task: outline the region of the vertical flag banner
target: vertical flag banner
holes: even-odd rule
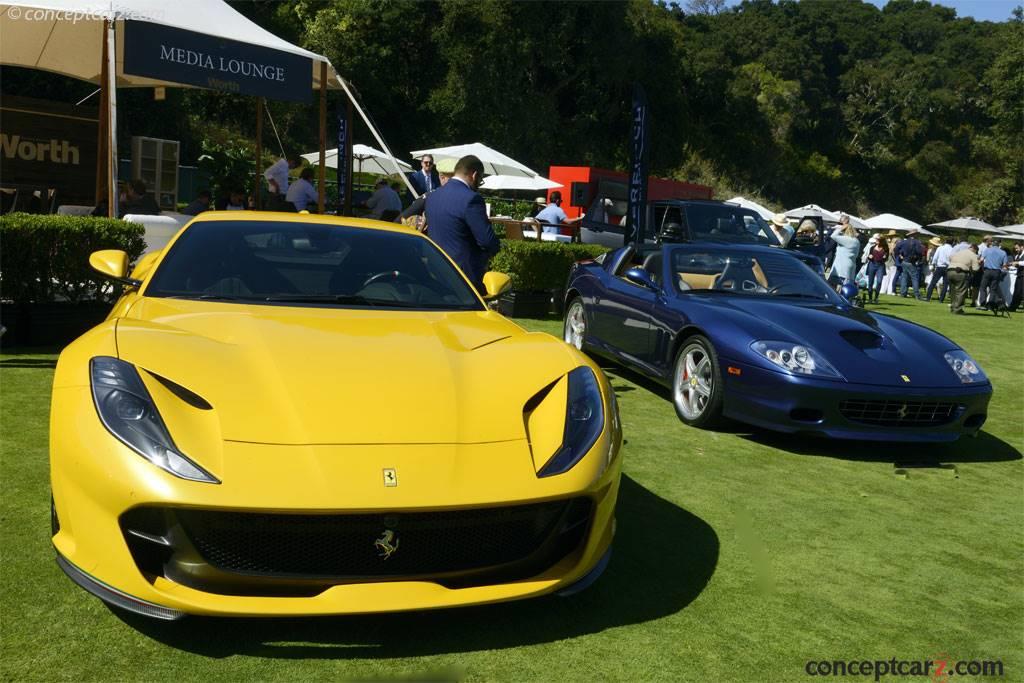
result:
[[[642,86],[637,82],[634,91],[632,111],[631,156],[627,218],[626,243],[642,243],[646,236],[646,218],[647,214],[649,137],[648,115],[649,111],[646,95]]]
[[[349,160],[350,156],[347,144],[348,140],[348,127],[349,123],[344,108],[339,108],[338,115],[338,131],[336,155],[337,200],[337,214],[342,215],[344,211],[346,195],[348,175],[350,171],[349,166]]]

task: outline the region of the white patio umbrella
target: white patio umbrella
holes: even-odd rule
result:
[[[802,207],[786,211],[785,214],[788,218],[793,218],[798,219],[808,217],[819,217],[828,223],[838,223],[840,219],[840,214],[830,211],[816,204],[809,204]]]
[[[489,175],[484,178],[481,189],[494,191],[501,190],[518,190],[541,191],[560,188],[565,186],[541,176],[529,177],[506,175]]]
[[[863,222],[871,229],[880,230],[892,230],[900,232],[904,232],[917,231],[926,235],[932,236],[936,234],[925,229],[918,223],[891,213],[882,213]]]
[[[539,174],[517,161],[481,143],[473,143],[453,146],[418,150],[411,152],[411,157],[420,158],[425,155],[431,155],[437,163],[442,159],[450,159],[457,160],[468,155],[475,155],[483,162],[485,175],[507,175],[525,177],[535,177]]]
[[[868,231],[872,228],[864,220],[852,214],[837,212],[840,216],[845,215],[849,217],[850,223],[855,229],[862,231]]]
[[[725,201],[727,201],[727,203],[736,204],[744,208],[750,209],[754,211],[767,221],[771,220],[776,213],[758,203],[741,196],[737,196]]]
[[[1012,225],[1002,226],[997,228],[1000,232],[1009,237],[1017,240],[1024,239],[1024,224],[1016,224]]]
[[[991,233],[997,231],[996,227],[979,219],[971,217],[962,217],[938,223],[929,224],[929,227],[942,227],[962,231],[970,231]]]
[[[354,144],[352,156],[356,161],[357,165],[356,171],[380,175],[390,175],[394,173],[394,169],[391,158],[385,153],[367,145],[359,144]],[[338,168],[338,152],[337,148],[326,150],[325,165],[331,168]],[[314,165],[319,163],[319,151],[301,155],[303,159]],[[404,172],[413,170],[410,165],[396,159],[395,161]]]

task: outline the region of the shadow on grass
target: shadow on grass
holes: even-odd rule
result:
[[[740,425],[740,437],[753,442],[797,454],[866,462],[891,462],[895,465],[904,466],[933,467],[943,463],[973,463],[1009,461],[1022,459],[1022,453],[1010,444],[987,432],[981,432],[975,437],[963,437],[955,443],[928,444],[851,441],[809,437],[801,435],[777,433]]]
[[[116,616],[145,635],[170,646],[205,656],[218,658],[239,655],[292,659],[376,658],[385,659],[516,647],[556,641],[664,617],[686,608],[707,586],[717,566],[720,541],[708,523],[654,494],[624,474],[618,498],[617,527],[610,564],[602,577],[583,593],[565,598],[554,596],[493,605],[407,613],[337,617],[269,619],[226,619],[191,617],[178,622],[161,622],[113,609]]]

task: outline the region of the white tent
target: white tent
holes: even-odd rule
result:
[[[998,228],[998,231],[1011,238],[1017,240],[1024,239],[1024,224],[1016,224],[1012,225],[1002,226]]]
[[[563,185],[541,176],[529,177],[505,175],[490,175],[485,177],[480,189],[493,191],[504,190],[543,191],[564,187]]]
[[[727,201],[727,203],[736,204],[742,207],[750,209],[754,211],[767,221],[771,220],[776,213],[758,203],[740,196],[737,196],[725,201]]]
[[[117,146],[116,92],[119,87],[201,87],[289,100],[303,88],[308,59],[312,88],[320,91],[320,147],[325,147],[326,89],[342,89],[387,155],[392,156],[385,142],[327,58],[290,43],[262,28],[220,0],[10,0],[0,3],[0,64],[48,71],[98,84],[101,88],[100,157],[106,161],[107,176],[96,181],[107,185],[109,211],[116,210]],[[129,43],[145,57],[126,60]],[[162,37],[159,43],[143,38],[156,32]],[[262,99],[257,99],[258,120],[262,123]],[[324,183],[319,183],[322,205]]]
[[[483,162],[485,174],[492,175],[507,175],[525,177],[538,177],[538,173],[515,160],[481,143],[473,143],[453,146],[419,150],[411,152],[412,157],[419,158],[425,155],[431,155],[436,162],[442,159],[450,159],[457,160],[468,155],[475,155]]]
[[[869,228],[876,230],[893,230],[899,232],[904,232],[917,231],[926,235],[934,235],[934,233],[925,229],[918,223],[891,213],[883,213],[866,220],[865,223]]]
[[[992,233],[997,231],[996,227],[979,219],[971,217],[962,217],[938,223],[928,224],[932,227],[939,227],[948,228],[959,231],[968,231]]]
[[[806,217],[820,217],[827,223],[838,223],[840,219],[840,215],[815,204],[809,204],[802,207],[790,210],[785,212],[786,218],[791,218],[798,219]]]
[[[327,63],[328,88],[342,88],[340,78],[326,58],[291,44],[257,25],[225,3],[217,0],[68,0],[9,0],[0,5],[0,63],[49,71],[98,84],[101,75],[104,20],[115,19],[117,33],[123,30],[125,21],[145,22],[258,46],[311,59],[314,89],[319,87],[320,63]],[[124,41],[118,41],[116,55],[116,87],[150,87],[164,85],[191,87],[177,82],[124,74]]]
[[[351,171],[381,175],[392,175],[394,171],[391,158],[383,152],[367,145],[355,143],[352,147],[352,157],[356,162],[356,168]],[[325,151],[325,163],[328,168],[338,168],[338,152],[336,148]],[[311,164],[315,165],[319,163],[319,152],[309,152],[300,156]],[[408,164],[400,161],[394,160],[403,172],[412,171],[412,167]]]

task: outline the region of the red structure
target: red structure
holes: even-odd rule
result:
[[[562,184],[563,209],[569,218],[576,218],[586,211],[596,196],[617,197],[624,201],[628,196],[628,174],[624,172],[584,166],[549,166],[548,178]],[[713,194],[712,187],[679,181],[650,177],[648,181],[648,200],[671,199],[711,199]]]

